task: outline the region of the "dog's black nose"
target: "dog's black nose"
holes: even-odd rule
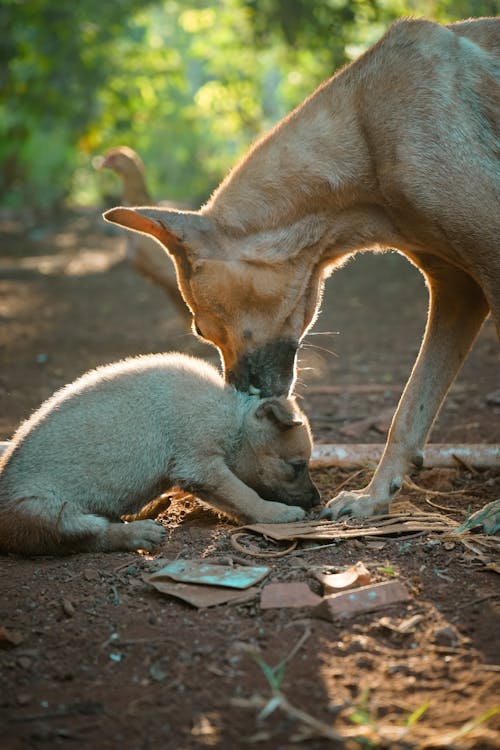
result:
[[[279,340],[270,342],[262,347],[244,353],[239,359],[235,367],[226,372],[226,381],[233,385],[239,390],[265,397],[288,395],[292,387],[295,377],[295,361],[298,344],[296,340]]]

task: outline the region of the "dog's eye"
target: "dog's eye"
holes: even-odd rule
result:
[[[295,461],[290,461],[289,464],[292,467],[294,475],[294,479],[298,478],[303,474],[307,467],[307,461],[303,460],[297,460]]]
[[[193,328],[197,336],[198,336],[203,339],[204,337],[198,325],[193,321]]]

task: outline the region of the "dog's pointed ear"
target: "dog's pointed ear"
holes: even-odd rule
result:
[[[304,424],[303,421],[294,409],[290,401],[284,398],[269,398],[262,401],[257,407],[254,414],[258,418],[269,418],[280,430],[286,430]]]
[[[117,207],[108,210],[102,215],[107,222],[118,224],[127,229],[154,237],[173,255],[185,255],[191,251],[203,241],[210,231],[211,223],[209,219],[195,211],[178,211],[144,206],[146,207]]]

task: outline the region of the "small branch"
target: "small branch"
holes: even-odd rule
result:
[[[436,444],[427,444],[424,450],[424,468],[439,467],[465,467],[469,470],[473,471],[478,468],[500,468],[500,444]],[[321,468],[330,466],[351,467],[376,465],[381,459],[385,446],[385,444],[316,444],[313,450],[311,461],[311,468]]]

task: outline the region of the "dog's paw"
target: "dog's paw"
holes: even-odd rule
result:
[[[284,523],[303,520],[306,516],[306,511],[302,508],[298,506],[290,506],[280,503],[272,502],[268,502],[265,509],[258,514],[258,518],[255,518],[253,522],[258,523]]]
[[[338,519],[342,516],[347,515],[359,518],[363,518],[388,512],[390,504],[386,501],[380,501],[374,498],[362,490],[360,491],[344,491],[328,502],[324,510],[321,510],[320,518]]]
[[[127,532],[131,549],[138,549],[151,550],[160,545],[165,540],[166,532],[162,525],[153,520],[147,519],[132,522],[126,525]]]

